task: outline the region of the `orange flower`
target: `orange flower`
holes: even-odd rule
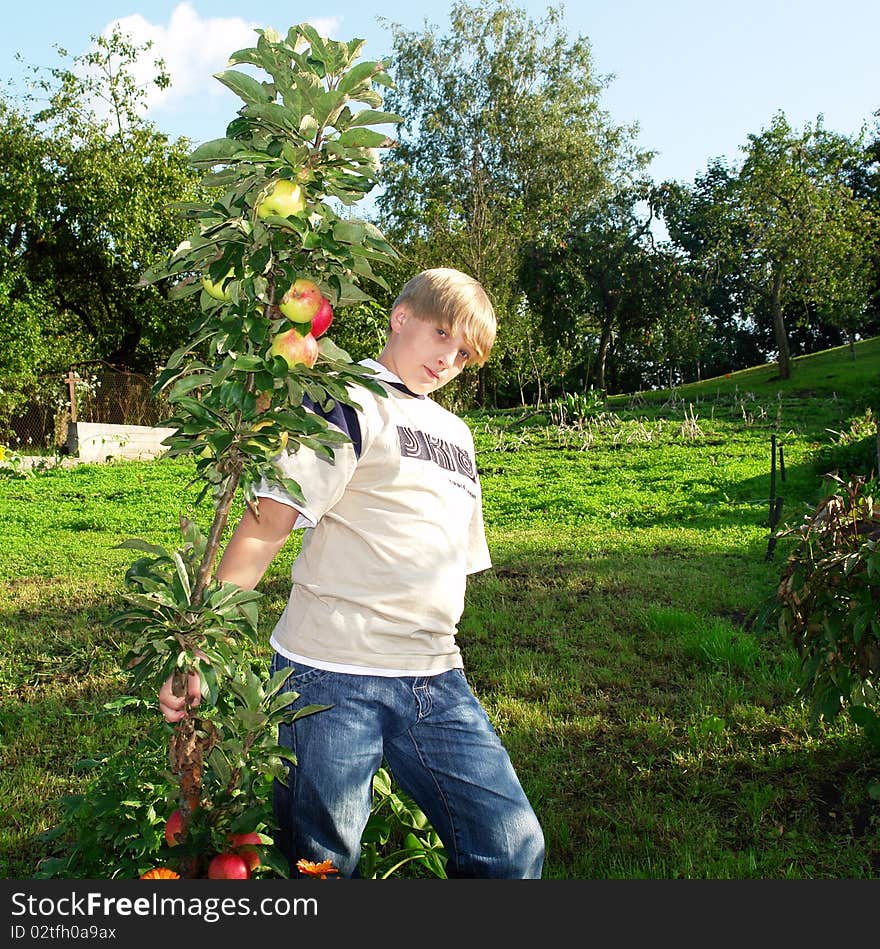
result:
[[[318,863],[302,859],[296,863],[297,868],[303,875],[321,879],[327,879],[329,875],[337,874],[339,872],[329,859]]]
[[[166,867],[157,867],[149,870],[142,874],[140,879],[180,879],[179,874],[172,870]]]

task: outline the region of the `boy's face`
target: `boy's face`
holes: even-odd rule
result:
[[[460,333],[446,330],[439,320],[421,320],[411,315],[405,305],[399,305],[392,313],[390,323],[390,334],[378,361],[398,376],[411,391],[419,395],[426,395],[437,390],[456,377],[467,364],[470,357],[470,350],[466,341]]]

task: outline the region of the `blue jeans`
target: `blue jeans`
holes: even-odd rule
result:
[[[288,860],[294,877],[297,859],[331,860],[342,878],[355,875],[360,857],[362,833],[371,812],[373,776],[385,760],[398,785],[418,804],[445,845],[448,877],[538,879],[541,875],[544,853],[543,833],[506,752],[460,669],[428,677],[380,677],[337,673],[295,663],[276,653],[271,671],[286,667],[292,671],[286,687],[300,694],[292,709],[314,704],[333,706],[279,728],[279,743],[295,752],[297,764],[290,767],[288,787],[276,781],[274,804],[280,831],[276,843]]]

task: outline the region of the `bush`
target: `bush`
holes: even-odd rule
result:
[[[854,721],[863,728],[869,739],[880,748],[880,721],[877,690],[880,665],[880,503],[874,500],[865,477],[855,476],[845,482],[837,476],[829,476],[831,490],[800,526],[782,531],[780,535],[798,534],[801,540],[788,559],[776,595],[775,609],[780,629],[795,645],[801,658],[802,678],[800,692],[810,701],[812,725],[822,720],[833,721],[841,711],[848,708]]]

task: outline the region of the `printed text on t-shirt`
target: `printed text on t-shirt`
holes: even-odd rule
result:
[[[447,471],[456,471],[476,483],[477,477],[474,462],[470,454],[458,446],[424,432],[404,426],[397,426],[402,457],[408,457],[431,461]]]

